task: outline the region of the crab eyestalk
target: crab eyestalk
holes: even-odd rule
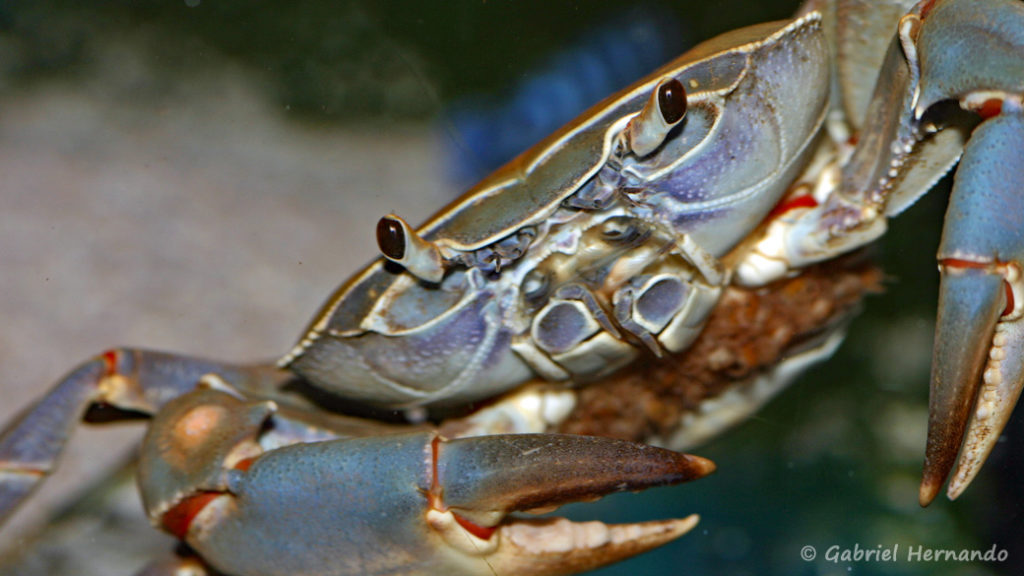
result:
[[[687,109],[687,99],[686,92],[681,82],[674,78],[666,78],[661,81],[651,95],[647,103],[637,116],[632,119],[627,128],[627,137],[629,146],[633,153],[640,157],[648,155],[662,144],[671,130],[683,120]]]
[[[401,265],[417,278],[433,283],[438,283],[443,279],[445,271],[443,259],[437,246],[421,237],[401,218],[393,214],[389,214],[378,221],[376,233],[378,245],[385,258]]]

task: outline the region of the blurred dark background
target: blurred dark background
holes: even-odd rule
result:
[[[445,2],[352,1],[348,2],[116,1],[90,4],[49,0],[34,2],[0,2],[0,103],[51,88],[95,90],[114,101],[147,101],[161,107],[188,108],[180,87],[198,76],[241,73],[269,104],[266,112],[323,135],[355,128],[390,133],[415,129],[429,132],[452,196],[493,165],[529,145],[583,108],[700,40],[742,25],[788,17],[797,3],[731,0],[703,4],[688,0],[643,3],[519,1]],[[718,474],[691,486],[616,497],[576,508],[577,515],[617,522],[700,512],[701,525],[678,543],[599,574],[862,574],[1012,574],[1024,571],[1024,548],[1020,544],[1021,427],[1018,421],[966,495],[953,504],[943,498],[924,511],[916,503],[927,413],[927,385],[937,281],[934,258],[948,186],[943,186],[899,218],[874,254],[888,274],[886,293],[868,300],[845,345],[831,361],[812,370],[751,421],[697,451],[718,463]],[[902,552],[911,547],[988,550],[993,544],[1011,551],[1008,563],[830,563],[823,558],[827,547],[890,548],[897,543]],[[818,549],[816,561],[800,559],[804,545]],[[69,366],[77,358],[57,359]],[[293,319],[293,331],[305,320]]]

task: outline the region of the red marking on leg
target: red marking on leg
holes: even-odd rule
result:
[[[953,258],[940,259],[940,264],[944,266],[975,269],[988,269],[994,265],[990,263],[983,263],[972,261]]]
[[[443,502],[443,488],[440,484],[438,472],[438,465],[440,446],[443,441],[440,435],[436,435],[431,442],[431,483],[427,495],[430,507],[441,512],[448,511],[447,507]],[[453,512],[451,513],[455,520],[466,531],[483,540],[489,540],[497,530],[497,527],[482,526]]]
[[[988,119],[997,116],[1001,113],[1003,101],[997,98],[992,98],[987,100],[978,108],[977,113],[984,119]]]
[[[999,262],[983,263],[966,260],[952,258],[940,259],[940,264],[945,266],[974,269],[991,270],[995,273],[1003,264]],[[1013,312],[1015,305],[1015,301],[1012,288],[1009,283],[1004,280],[1004,284],[1006,304],[1001,316],[1006,316]]]
[[[489,540],[497,530],[497,527],[488,527],[479,525],[457,514],[453,513],[453,516],[458,524],[463,527],[466,531],[483,540]]]
[[[222,492],[200,492],[184,498],[166,512],[161,519],[161,524],[165,530],[179,539],[184,540],[195,517],[212,501],[223,494]]]
[[[935,0],[928,0],[921,5],[921,13],[920,17],[922,20],[927,17],[928,13],[931,11],[935,4]]]
[[[249,457],[243,459],[236,462],[232,468],[237,470],[244,471],[248,471],[254,462],[256,461],[257,457]]]
[[[990,268],[991,264],[953,258],[940,259],[940,264],[944,266],[975,269],[986,269]]]
[[[819,205],[816,199],[811,194],[806,194],[788,198],[784,200],[775,206],[768,215],[768,219],[776,218],[789,211],[800,208],[813,208]]]
[[[105,365],[105,376],[108,377],[116,375],[119,358],[119,352],[116,350],[109,350],[100,355]]]
[[[443,489],[438,478],[438,464],[440,444],[442,440],[439,435],[435,435],[431,443],[431,484],[427,495],[429,504],[434,509],[440,511],[445,511],[446,507],[443,503]]]

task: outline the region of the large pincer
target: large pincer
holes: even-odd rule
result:
[[[680,483],[705,476],[714,470],[714,464],[706,459],[630,442],[594,437],[531,434],[483,437],[437,443],[437,472],[434,485],[438,496],[427,515],[428,524],[455,550],[465,557],[464,564],[491,575],[481,561],[485,561],[500,574],[570,574],[596,568],[646,551],[677,538],[697,524],[698,516],[622,525],[607,525],[598,521],[576,523],[562,518],[527,519],[508,515],[515,511],[547,511],[570,502],[592,500],[613,492],[642,490],[650,487]]]
[[[1024,156],[1020,153],[1024,137],[1024,117],[1019,100],[1006,99],[999,114],[983,122],[974,132],[957,171],[938,256],[941,276],[940,299],[933,360],[928,441],[920,498],[922,506],[932,501],[956,465],[947,491],[951,499],[959,495],[973,479],[996,443],[1011,414],[1024,385],[1024,278]]]
[[[624,525],[607,525],[600,522],[573,522],[558,518],[523,519],[510,513],[547,511],[569,502],[593,500],[609,493],[677,483],[702,477],[715,469],[711,461],[653,447],[611,439],[558,435],[503,435],[447,440],[432,432],[416,433],[298,444],[266,452],[232,472],[224,492],[193,517],[183,536],[187,543],[217,570],[235,574],[287,575],[408,574],[485,575],[500,574],[561,575],[584,571],[638,554],[677,538],[697,524],[697,516]]]

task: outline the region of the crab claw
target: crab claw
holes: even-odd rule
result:
[[[585,571],[646,551],[682,535],[697,523],[697,517],[614,526],[593,522],[575,523],[562,519],[520,519],[507,516],[510,512],[548,509],[572,501],[589,500],[614,492],[683,482],[706,475],[715,469],[709,460],[619,440],[559,435],[500,435],[444,441],[437,433],[417,433],[292,445],[263,453],[241,469],[232,469],[224,492],[182,496],[189,509],[186,522],[175,522],[180,536],[213,567],[225,573],[292,576],[330,574],[562,575]]]
[[[678,483],[706,476],[716,468],[706,459],[634,443],[603,438],[562,435],[509,435],[456,440],[439,444],[436,481],[443,495],[428,514],[428,522],[453,547],[469,558],[483,558],[498,574],[570,574],[596,568],[643,552],[673,540],[690,530],[698,521],[696,514],[686,518],[611,526],[596,521],[577,523],[560,518],[534,520],[505,517],[512,511],[545,511],[569,502],[590,500],[615,492]],[[481,568],[479,560],[467,563]]]
[[[956,468],[948,488],[949,498],[956,498],[969,484],[993,448],[1018,399],[1024,380],[1024,281],[1020,276],[1024,255],[1024,208],[1021,204],[1020,183],[1024,181],[1024,166],[1019,155],[1019,143],[1024,137],[1024,118],[1019,103],[1008,101],[1002,105],[1002,113],[975,129],[957,172],[939,251],[941,286],[933,363],[928,440],[919,498],[923,507],[935,498],[955,464]]]

